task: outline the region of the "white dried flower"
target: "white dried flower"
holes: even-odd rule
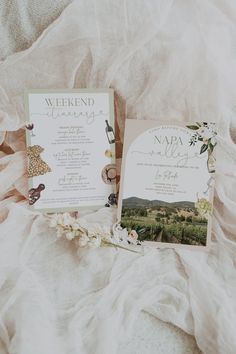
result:
[[[57,219],[54,217],[53,216],[50,220],[49,226],[52,227],[56,227],[57,225]]]
[[[83,236],[80,236],[77,242],[77,243],[79,247],[85,247],[87,246],[89,241],[89,237],[85,235],[81,235]]]
[[[69,231],[68,233],[67,231],[65,235],[68,240],[71,240],[75,238],[76,234],[76,232],[74,231]]]
[[[101,246],[101,237],[99,236],[94,237],[90,238],[88,245],[90,248],[97,248]]]
[[[80,227],[84,229],[88,229],[89,224],[88,223],[86,220],[81,218],[81,219],[78,220],[80,221],[76,220],[79,222]]]
[[[73,223],[74,219],[69,213],[64,213],[62,216],[62,225],[65,225],[63,226],[68,227]]]
[[[87,229],[88,235],[90,238],[99,236],[103,236],[104,235],[104,231],[102,227],[98,224],[92,224],[90,225],[89,225]]]
[[[63,235],[63,229],[59,228],[57,228],[57,233],[56,234],[57,238],[61,238]]]
[[[74,231],[78,231],[78,234],[79,232],[84,233],[84,229],[85,230],[81,225],[80,221],[75,219],[71,225],[71,226]]]
[[[56,214],[58,213],[54,214],[50,217],[50,221],[49,226],[51,227],[55,227],[60,224],[62,224],[63,218],[62,219],[62,214]]]
[[[118,224],[114,227],[112,233],[109,226],[96,223],[91,224],[85,219],[80,219],[76,216],[72,217],[70,213],[64,213],[62,214],[55,214],[50,217],[50,226],[56,228],[56,234],[58,238],[64,237],[68,240],[74,240],[75,247],[82,248],[86,247],[93,248],[97,248],[103,246],[109,246],[107,245],[123,248],[129,244],[138,244],[138,235],[133,229],[129,235],[126,229],[122,229]]]

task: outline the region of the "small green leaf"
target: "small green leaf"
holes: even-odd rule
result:
[[[207,144],[203,144],[200,150],[200,154],[204,153],[208,148],[208,145]]]
[[[197,130],[200,128],[198,126],[194,125],[187,125],[186,127],[192,130]]]
[[[213,151],[214,147],[212,143],[210,142],[208,145],[211,152]]]

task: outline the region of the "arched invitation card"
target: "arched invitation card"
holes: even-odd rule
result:
[[[122,227],[137,231],[138,239],[148,245],[158,247],[189,247],[197,249],[207,248],[210,242],[215,163],[216,132],[214,123],[200,122],[189,123],[167,122],[159,123],[155,121],[126,119],[126,124],[122,168],[122,176],[119,197],[118,217]]]

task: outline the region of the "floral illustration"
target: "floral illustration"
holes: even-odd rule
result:
[[[211,216],[212,214],[212,205],[208,200],[204,198],[199,198],[195,204],[195,206],[198,212],[202,217],[206,217],[207,218]]]
[[[215,123],[206,123],[208,122],[198,123],[197,121],[196,125],[188,125],[187,128],[188,128],[195,131],[190,140],[190,146],[195,144],[198,140],[203,142],[203,144],[201,147],[200,154],[204,153],[205,151],[209,150],[212,152],[216,144],[216,138],[215,138],[217,134],[215,130]]]
[[[82,248],[86,247],[90,248],[105,247],[112,247],[125,249],[131,251],[136,252],[135,250],[127,248],[127,246],[132,245],[140,245],[136,231],[132,230],[129,234],[126,229],[122,229],[119,224],[115,225],[112,230],[108,226],[97,224],[90,224],[84,219],[78,217],[78,213],[76,216],[73,216],[69,213],[64,213],[62,214],[54,214],[48,218],[50,218],[50,227],[56,228],[57,232],[57,237],[59,238],[63,237],[71,241],[73,240],[78,248]]]
[[[200,154],[201,154],[207,151],[208,153],[208,158],[207,165],[209,174],[210,173],[214,173],[215,171],[215,158],[213,155],[213,151],[217,143],[216,140],[216,136],[217,134],[215,130],[215,123],[211,123],[203,122],[202,123],[196,122],[196,124],[194,125],[187,125],[187,129],[188,128],[194,131],[193,135],[191,137],[189,142],[190,146],[194,146],[195,145],[197,141],[201,141],[202,145],[200,149]]]

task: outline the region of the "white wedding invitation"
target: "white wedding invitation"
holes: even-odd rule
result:
[[[42,90],[29,91],[26,96],[26,105],[28,113],[28,121],[26,126],[27,134],[27,143],[29,190],[29,203],[34,209],[46,212],[69,211],[75,211],[81,208],[88,208],[97,209],[105,205],[110,195],[115,192],[116,184],[114,116],[113,90],[89,90],[52,90],[48,91]]]
[[[126,123],[122,167],[122,176],[119,196],[118,217],[122,227],[126,227],[130,233],[133,229],[137,238],[145,244],[157,247],[169,247],[190,246],[196,249],[205,248],[209,245],[211,232],[212,205],[214,181],[216,134],[214,123],[200,122],[193,123],[163,122],[127,119]]]

